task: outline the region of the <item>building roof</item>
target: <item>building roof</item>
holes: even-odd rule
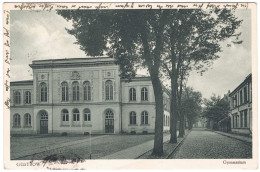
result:
[[[10,86],[22,86],[29,85],[33,85],[33,80],[25,80],[21,81],[14,81],[10,82]]]
[[[57,68],[76,67],[90,66],[107,65],[115,65],[114,60],[114,58],[107,57],[101,56],[97,56],[95,57],[76,58],[70,58],[56,59],[38,60],[31,61],[33,62],[29,66],[34,69],[41,68]]]
[[[240,89],[247,83],[252,80],[252,73],[250,73],[244,80],[244,81],[235,88],[229,95],[230,96],[232,96]]]

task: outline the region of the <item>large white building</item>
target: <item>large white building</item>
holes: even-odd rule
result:
[[[10,117],[11,127],[11,134],[42,134],[61,133],[65,132],[70,133],[77,133],[81,134],[86,133],[111,133],[111,134],[136,132],[137,133],[153,133],[155,125],[155,102],[152,84],[149,76],[138,76],[130,82],[119,77],[119,67],[114,63],[114,59],[105,57],[98,57],[96,58],[78,58],[68,59],[40,60],[34,61],[29,65],[33,70],[33,80],[11,82],[11,90],[10,94],[11,100]],[[164,101],[165,105],[164,124],[164,131],[169,130],[170,122],[169,112],[170,102],[168,89],[164,89]]]

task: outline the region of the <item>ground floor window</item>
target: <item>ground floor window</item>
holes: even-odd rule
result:
[[[69,113],[67,109],[63,109],[62,112],[62,121],[69,121]]]
[[[80,117],[79,110],[78,109],[74,109],[73,112],[73,121],[80,121]]]
[[[29,127],[31,126],[31,115],[27,113],[26,115],[25,113],[24,120],[24,126]]]
[[[19,114],[15,114],[13,117],[13,127],[20,127],[21,125],[20,115]]]
[[[130,123],[131,125],[135,125],[136,123],[136,114],[133,110],[131,113],[130,111]]]
[[[141,124],[148,124],[148,112],[144,111],[141,113]]]
[[[84,121],[91,121],[91,113],[89,109],[84,109]]]

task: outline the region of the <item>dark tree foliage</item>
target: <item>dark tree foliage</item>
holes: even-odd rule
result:
[[[80,45],[81,49],[88,55],[94,56],[106,54],[115,59],[117,64],[120,66],[121,77],[131,80],[135,75],[136,70],[139,66],[148,68],[153,86],[155,98],[156,106],[155,134],[153,154],[162,155],[163,151],[163,92],[160,77],[159,77],[162,53],[164,42],[167,38],[167,34],[164,34],[169,11],[165,10],[81,10],[62,10],[57,13],[64,18],[73,22],[73,29],[68,29],[68,32],[76,37],[77,41],[76,43]]]
[[[220,96],[212,95],[210,99],[205,99],[204,102],[205,106],[206,106],[203,111],[203,116],[207,118],[209,122],[210,121],[214,121],[213,122],[215,125],[221,120],[227,117],[230,109],[228,98],[229,97],[225,96],[222,99]]]
[[[242,21],[237,19],[231,11],[227,9],[216,9],[210,10],[195,10],[191,9],[173,10],[170,13],[170,19],[167,31],[169,38],[165,44],[163,68],[171,81],[172,100],[171,107],[171,137],[170,142],[177,142],[176,125],[177,118],[180,118],[180,136],[183,136],[184,117],[180,112],[182,92],[183,92],[183,84],[188,78],[190,70],[196,70],[203,74],[212,64],[215,59],[219,58],[218,53],[221,52],[221,47],[220,43],[228,38],[233,38],[237,41],[231,41],[234,43],[242,42],[237,40],[241,33],[236,33],[237,28],[239,27]]]
[[[191,129],[194,123],[201,114],[202,112],[202,95],[200,92],[192,90],[194,89],[190,87],[188,87],[184,89],[184,92],[181,101],[182,102],[181,105],[180,110],[181,114],[187,118],[188,124],[188,128]]]

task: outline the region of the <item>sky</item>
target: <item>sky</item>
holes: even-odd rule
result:
[[[32,79],[32,70],[29,66],[32,62],[32,60],[51,59],[66,58],[79,58],[86,57],[85,53],[79,49],[79,45],[75,44],[76,40],[73,35],[69,35],[64,28],[72,28],[71,23],[55,13],[55,11],[22,11],[11,11],[11,33],[10,37],[11,47],[11,81],[26,80]],[[244,43],[237,45],[231,45],[231,47],[227,47],[227,42],[222,42],[223,51],[219,54],[220,58],[214,61],[214,62],[210,69],[201,75],[195,71],[191,72],[187,85],[192,87],[197,91],[201,91],[203,98],[209,98],[213,93],[222,96],[228,92],[228,90],[233,91],[245,78],[252,71],[251,56],[251,20],[250,10],[237,10],[235,13],[238,18],[243,20],[242,24],[238,30],[238,32],[242,32],[241,39]]]

